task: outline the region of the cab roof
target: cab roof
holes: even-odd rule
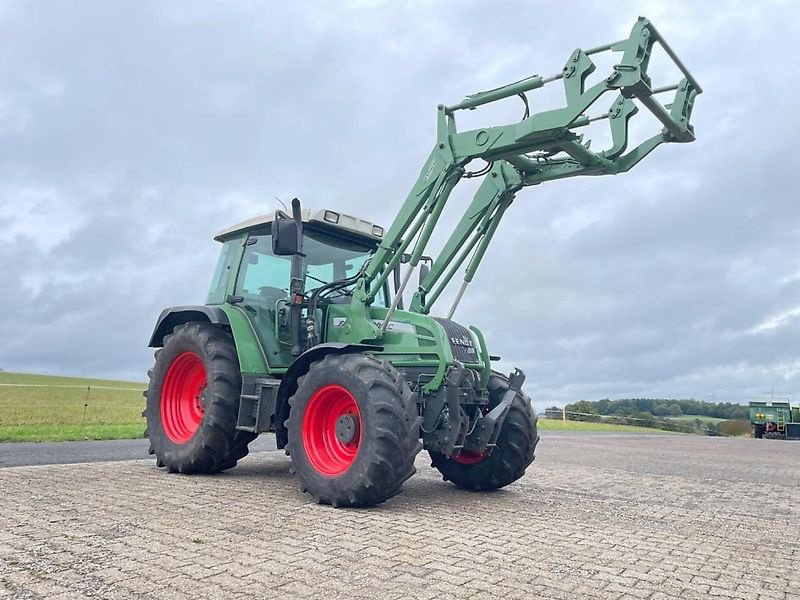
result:
[[[359,235],[373,241],[379,241],[383,239],[384,231],[383,227],[359,218],[339,212],[325,209],[314,211],[310,209],[301,209],[303,223],[315,223],[347,233]],[[214,236],[214,240],[221,241],[246,231],[257,228],[269,227],[274,220],[276,212],[272,212],[253,217],[221,231]]]

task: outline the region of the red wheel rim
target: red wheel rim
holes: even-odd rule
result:
[[[307,405],[302,423],[302,441],[308,460],[319,473],[330,476],[339,475],[347,470],[356,459],[361,439],[361,414],[355,399],[349,391],[338,385],[329,385],[321,388],[313,394]]]
[[[457,454],[453,454],[451,458],[456,462],[461,464],[468,465],[476,464],[484,459],[487,453],[467,449],[463,449]]]
[[[199,427],[204,414],[203,397],[207,383],[206,370],[199,356],[193,352],[184,352],[176,357],[170,365],[165,376],[161,392],[161,420],[164,431],[168,438],[176,443],[181,444],[188,442],[193,436]]]

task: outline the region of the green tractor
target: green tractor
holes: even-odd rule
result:
[[[317,502],[340,506],[372,506],[397,494],[414,471],[415,456],[424,447],[444,479],[469,490],[498,489],[519,479],[533,460],[538,438],[534,409],[522,387],[525,377],[519,369],[506,376],[491,369],[492,355],[480,329],[453,321],[454,313],[508,207],[523,187],[579,175],[617,174],[629,170],[661,143],[694,141],[690,117],[700,87],[649,21],[639,18],[628,39],[587,50],[575,50],[560,73],[548,78],[536,76],[470,96],[456,105],[437,107],[437,142],[389,230],[337,210],[307,211],[295,198],[290,211],[255,218],[220,232],[221,254],[205,305],[172,307],[162,311],[148,345],[157,349],[146,396],[148,433],[158,466],[175,473],[214,473],[233,467],[248,451],[248,444],[261,432],[275,432],[277,446],[288,452],[302,491],[309,492]],[[478,191],[435,259],[426,258],[424,251],[455,185],[465,177],[484,177]],[[458,132],[455,114],[514,96],[521,97],[526,111],[519,122]],[[678,83],[654,88],[647,71],[653,48],[661,47],[683,75]],[[556,109],[531,114],[526,93],[561,79],[567,104]],[[640,104],[649,110],[664,128],[632,149],[628,149],[628,125]],[[609,120],[611,144],[595,153],[577,130],[601,119]],[[436,300],[465,263],[463,282],[445,318],[430,316]],[[590,55],[608,51],[622,54],[610,75],[587,87],[587,79],[596,68]],[[606,92],[615,92],[609,109],[593,116],[586,113]],[[418,266],[419,280],[407,307],[404,292]],[[466,165],[477,158],[486,162],[484,168],[468,173]],[[666,106],[657,98],[669,94]]]

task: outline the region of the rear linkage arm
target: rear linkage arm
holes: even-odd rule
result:
[[[575,50],[560,73],[546,79],[536,75],[496,89],[474,94],[454,106],[439,105],[437,113],[437,142],[398,214],[356,286],[344,335],[355,343],[380,338],[396,307],[397,296],[381,328],[370,320],[367,308],[413,242],[408,270],[400,289],[404,289],[420,260],[450,194],[465,173],[465,166],[477,157],[492,164],[489,173],[417,291],[409,309],[426,314],[469,254],[473,251],[456,304],[474,274],[502,216],[520,189],[547,181],[582,175],[618,174],[630,170],[662,142],[692,142],[695,138],[690,119],[696,96],[703,90],[651,23],[639,17],[627,39],[587,50]],[[565,107],[534,113],[517,123],[458,132],[454,114],[536,89],[557,80],[563,80],[566,99]],[[655,43],[659,44],[684,76],[677,84],[654,89],[647,71]],[[650,111],[663,125],[662,131],[628,151],[629,120],[639,111],[634,99]],[[573,130],[601,119],[609,119],[612,147],[598,153],[589,149],[591,143]],[[589,56],[605,51],[622,52],[623,56],[610,75],[586,90],[586,79],[597,69]],[[584,114],[602,95],[613,90],[619,93],[608,111],[592,118]],[[664,106],[655,96],[671,91],[675,92],[672,102]]]

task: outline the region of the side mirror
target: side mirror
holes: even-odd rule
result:
[[[300,232],[297,222],[279,211],[275,215],[272,225],[272,250],[274,255],[279,256],[291,256],[300,253]]]
[[[419,266],[419,285],[421,286],[423,282],[426,278],[430,271],[430,265],[426,262],[421,262]]]

